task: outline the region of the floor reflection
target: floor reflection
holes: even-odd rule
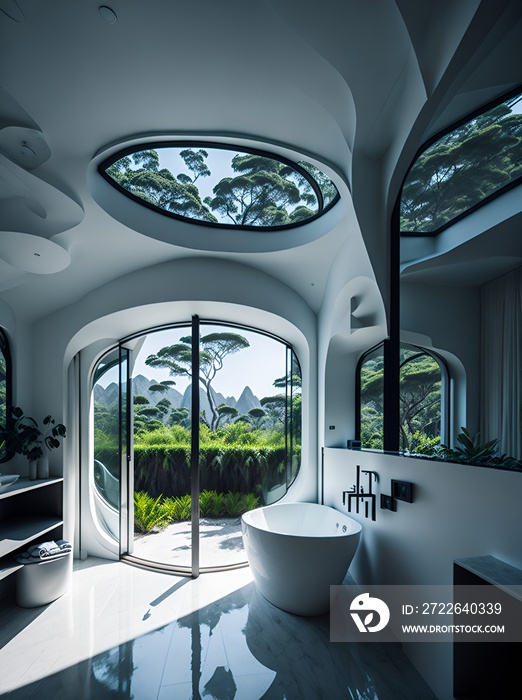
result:
[[[202,567],[225,566],[241,564],[246,562],[246,554],[244,550],[241,529],[241,518],[221,518],[201,518],[199,525],[200,539],[200,563]],[[176,566],[190,566],[192,545],[190,523],[184,522],[178,522],[170,525],[158,532],[153,532],[135,537],[133,554],[137,557],[152,562],[164,563]]]
[[[329,643],[329,617],[305,618],[291,615],[272,606],[256,590],[253,584],[249,584],[156,630],[119,645],[76,665],[9,693],[10,700],[55,698],[81,700],[123,699],[128,700],[314,700],[396,700],[430,700],[435,698],[396,645]]]

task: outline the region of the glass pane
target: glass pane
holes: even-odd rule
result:
[[[133,491],[132,486],[133,478],[130,472],[130,463],[133,447],[130,432],[130,405],[132,390],[129,379],[130,351],[124,347],[120,347],[119,366],[119,425],[120,435],[119,458],[120,500],[120,554],[132,553],[133,541],[132,530],[128,530],[130,521],[133,517]]]
[[[332,181],[322,172],[307,162],[292,165],[267,154],[246,152],[233,149],[195,145],[191,146],[161,146],[133,152],[110,162],[102,171],[108,180],[142,202],[160,211],[184,218],[217,225],[263,228],[289,226],[312,218],[338,199],[338,192]],[[324,204],[321,210],[315,188],[322,191]]]
[[[288,483],[296,477],[300,464],[301,420],[301,382],[299,365],[293,352],[282,342],[259,333],[225,325],[202,323],[200,330],[199,392],[200,406],[198,426],[200,439],[199,460],[200,488],[199,550],[201,568],[221,567],[245,562],[240,523],[240,514],[254,507],[276,501],[286,493]],[[133,514],[134,534],[127,550],[141,559],[191,570],[194,545],[192,537],[191,508],[192,377],[193,373],[191,326],[181,326],[144,335],[134,344],[132,383],[127,387],[122,376],[122,411],[127,397],[132,392],[133,414],[133,483]],[[119,493],[118,466],[118,363],[109,355],[99,367],[95,381],[95,478],[98,497],[117,510]]]
[[[200,500],[200,559],[202,567],[233,565],[246,562],[241,533],[241,514],[257,506],[276,501],[286,493],[287,470],[286,419],[286,346],[280,342],[264,335],[241,328],[202,324],[200,347],[200,385],[201,399],[200,432],[201,493]]]
[[[313,165],[305,161],[300,161],[299,165],[312,175],[312,176],[320,188],[323,198],[323,208],[325,209],[338,199],[339,194],[333,182],[320,170]]]
[[[522,176],[522,95],[518,95],[477,116],[433,143],[417,158],[406,179],[401,196],[401,232],[434,233],[482,202],[488,197],[508,186]]]
[[[287,489],[296,478],[301,462],[301,432],[302,414],[301,407],[302,403],[301,390],[302,383],[301,378],[301,370],[296,356],[292,349],[287,347],[287,427],[286,431],[287,437]]]
[[[11,378],[10,356],[7,336],[0,327],[0,430],[5,430],[7,418],[7,410],[11,400],[10,398],[11,388],[10,384]],[[8,446],[0,437],[0,462],[5,460],[9,457]]]
[[[366,354],[360,369],[360,431],[361,447],[366,448],[383,450],[384,429],[383,414],[384,388],[384,362],[383,347],[381,346]]]
[[[120,444],[119,407],[119,350],[116,349],[104,357],[98,366],[95,374],[93,390],[94,416],[94,436],[93,440],[94,452],[94,504],[100,526],[105,530],[118,542],[120,538],[119,509],[120,501],[120,459],[119,454]]]
[[[442,395],[441,391],[442,379],[440,366],[435,358],[420,348],[402,344],[400,351],[400,449],[405,451],[429,454],[434,446],[440,443],[441,427]]]
[[[152,333],[143,338],[139,350],[134,350],[134,362],[132,379],[134,419],[134,555],[144,560],[166,564],[190,570],[191,564],[191,375],[191,326],[182,326]]]

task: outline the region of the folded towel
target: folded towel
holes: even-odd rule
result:
[[[20,562],[24,562],[34,560],[28,552],[24,552],[18,555],[17,554],[16,560]]]
[[[60,551],[60,552],[46,556],[40,557],[31,556],[28,552],[24,552],[19,554],[15,556],[15,561],[20,564],[27,565],[39,564],[46,563],[50,562],[56,559],[67,557],[70,553],[67,551]]]
[[[61,551],[70,551],[72,550],[72,546],[69,542],[62,539],[58,540],[56,540],[55,544],[59,547]]]
[[[53,555],[61,553],[60,547],[54,541],[50,541],[31,546],[27,549],[28,553],[34,558],[46,558]]]

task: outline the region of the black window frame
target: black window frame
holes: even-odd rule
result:
[[[404,347],[418,350],[420,354],[432,357],[438,364],[441,374],[441,425],[440,429],[441,443],[449,441],[451,421],[451,374],[450,369],[446,361],[439,353],[418,344],[400,341],[399,350]],[[386,392],[386,376],[387,372],[386,355],[386,341],[382,341],[363,352],[356,365],[356,377],[355,398],[356,402],[355,423],[355,439],[361,441],[361,370],[368,356],[380,349],[382,350],[384,371],[383,382],[383,394]],[[388,427],[387,418],[387,405],[384,395],[383,398],[383,451],[396,451],[387,449],[386,444],[386,435]],[[397,376],[399,380],[399,392],[400,390],[400,377],[401,363],[399,362],[397,369]],[[399,396],[397,396],[397,418],[399,413]],[[397,444],[401,444],[398,432],[397,437]],[[399,431],[401,426],[397,420]],[[402,454],[403,450],[396,450]]]
[[[320,187],[309,171],[304,168],[298,163],[278,154],[277,155],[265,150],[210,141],[184,140],[180,141],[167,139],[143,143],[124,148],[103,161],[98,167],[98,172],[110,185],[133,201],[157,213],[179,221],[213,228],[243,231],[266,232],[289,230],[302,226],[314,221],[328,212],[340,199],[340,193],[333,182],[337,194],[328,205],[324,207],[324,198]],[[125,189],[106,172],[108,168],[123,157],[146,150],[160,149],[172,147],[203,149],[218,149],[227,151],[261,156],[284,164],[292,168],[310,184],[317,198],[318,206],[318,212],[313,216],[302,221],[276,226],[262,226],[240,225],[206,221],[188,217],[163,209]]]
[[[453,225],[510,190],[522,184],[522,175],[500,188],[461,213],[435,230],[427,232],[415,231],[402,231],[400,227],[400,215],[403,190],[412,169],[420,156],[439,140],[485,113],[493,109],[509,99],[518,96],[522,97],[522,84],[497,98],[483,105],[456,122],[439,132],[422,144],[414,156],[401,185],[398,196],[396,209],[397,225],[400,237],[413,237],[430,238],[438,235]]]

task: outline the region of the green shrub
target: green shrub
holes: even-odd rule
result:
[[[226,514],[226,507],[225,496],[223,493],[219,493],[215,490],[203,490],[200,494],[200,513],[201,517],[218,517]]]
[[[178,497],[165,498],[164,501],[166,510],[168,511],[171,522],[178,521],[191,520],[191,495],[186,494]]]
[[[225,496],[225,505],[227,514],[232,517],[239,517],[243,512],[243,494],[236,492],[237,493],[228,492]]]
[[[213,443],[202,446],[200,450],[200,464],[201,482],[205,489],[211,491],[253,493],[260,494],[263,489],[269,489],[285,481],[286,455],[284,447],[277,446],[241,445],[229,445],[216,441]],[[152,445],[136,444],[134,450],[134,474],[136,491],[145,491],[155,498],[160,495],[169,496],[180,496],[190,491],[190,465],[191,451],[189,445]],[[300,449],[296,448],[292,457],[293,472],[296,471],[300,456]]]
[[[134,526],[135,532],[142,533],[146,533],[156,527],[161,528],[166,526],[170,521],[170,517],[168,511],[165,507],[162,495],[155,499],[145,492],[134,492]]]
[[[154,498],[145,492],[141,491],[134,494],[134,528],[136,533],[146,533],[155,528],[161,529],[174,522],[187,521],[191,519],[191,497],[188,493],[178,497],[165,497],[161,495]],[[214,490],[203,490],[200,495],[200,517],[237,517],[259,505],[259,498],[252,493],[229,492],[225,494]]]
[[[247,512],[259,506],[259,497],[258,497],[251,493],[242,495],[242,513]]]

